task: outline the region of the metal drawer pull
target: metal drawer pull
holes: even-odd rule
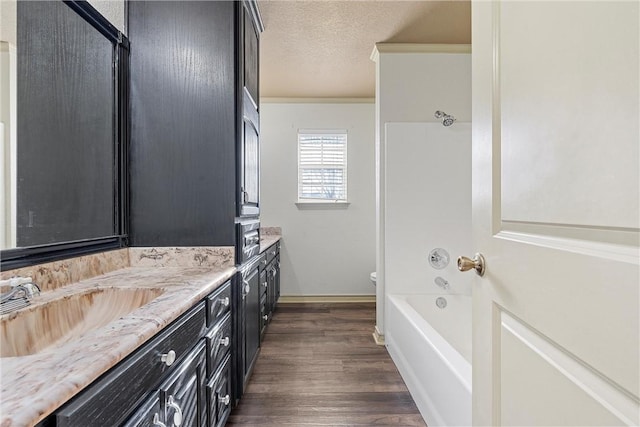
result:
[[[152,420],[152,425],[155,427],[166,427],[166,425],[159,420],[159,417],[158,413],[155,413]]]
[[[262,283],[262,286],[266,288],[268,285],[268,281],[267,283],[266,281]]]
[[[264,315],[262,316],[265,321],[267,321],[269,317],[267,316],[269,315]]]
[[[218,397],[219,400],[226,406],[228,406],[230,403],[230,395],[228,394],[223,397],[223,396],[219,394]]]
[[[245,299],[246,297],[250,292],[251,288],[249,282],[248,282],[245,280],[243,280],[242,295],[242,299]]]
[[[175,410],[173,418],[173,423],[176,427],[180,427],[181,423],[182,425],[183,417],[182,410],[179,405],[175,402],[174,398],[171,394],[168,399],[167,406],[172,408]]]
[[[230,345],[230,338],[228,337],[223,338],[219,339],[218,344],[219,345],[227,347]]]
[[[223,297],[225,298],[220,298],[219,300],[222,306],[227,307],[230,305],[230,301],[229,297]]]
[[[162,363],[169,367],[170,366],[174,363],[176,359],[176,355],[175,351],[171,350],[169,352],[165,354],[161,354],[160,358]]]

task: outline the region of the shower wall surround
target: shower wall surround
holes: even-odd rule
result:
[[[378,43],[374,49],[371,59],[376,62],[377,81],[376,86],[376,197],[377,201],[376,208],[376,245],[377,249],[376,260],[377,280],[376,329],[381,335],[384,331],[385,290],[388,280],[385,263],[386,177],[385,165],[393,167],[386,162],[385,153],[386,148],[385,127],[387,123],[442,123],[441,119],[434,117],[434,111],[444,111],[458,119],[450,128],[455,129],[457,125],[471,120],[471,45],[403,44]],[[417,205],[421,201],[416,197],[411,196],[401,202],[405,209],[414,213],[412,221],[417,231],[426,221],[422,210],[416,209]],[[416,190],[425,185],[434,185],[432,181],[426,182],[418,176],[417,181],[408,183],[409,187]],[[438,247],[426,242],[420,250],[425,262],[429,251]],[[428,289],[432,283],[419,283],[416,291]],[[398,160],[403,162],[416,155],[406,151],[404,157]],[[459,254],[450,253],[453,263]]]

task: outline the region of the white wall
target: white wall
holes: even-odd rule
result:
[[[392,122],[438,122],[434,117],[435,110],[442,110],[453,115],[461,122],[469,122],[471,118],[471,53],[447,53],[470,50],[468,46],[458,45],[447,46],[437,45],[404,45],[378,44],[371,58],[376,62],[376,232],[376,267],[378,274],[376,320],[376,327],[379,333],[384,332],[385,264],[385,236],[384,232],[385,216],[385,176],[384,169],[385,161],[384,146],[385,124]]]
[[[354,295],[375,294],[375,289],[369,281],[369,273],[375,270],[375,184],[374,151],[375,120],[373,103],[261,103],[261,226],[282,226],[281,262],[282,266],[281,286],[283,295]],[[346,208],[299,208],[294,204],[297,200],[297,129],[324,129],[346,129],[348,133],[348,200],[351,204]]]

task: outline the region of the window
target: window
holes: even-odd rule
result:
[[[305,131],[299,130],[298,135],[298,201],[347,201],[347,130],[321,130]]]

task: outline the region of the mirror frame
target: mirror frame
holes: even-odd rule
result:
[[[114,116],[115,120],[114,133],[114,147],[116,154],[114,167],[116,171],[114,185],[116,192],[115,203],[116,217],[114,227],[116,234],[105,237],[35,246],[15,248],[2,250],[0,254],[0,271],[4,271],[64,259],[121,248],[128,246],[129,191],[128,174],[128,158],[130,129],[129,114],[129,39],[115,27],[108,20],[86,1],[67,1],[62,1],[90,24],[113,44],[114,72]],[[126,1],[125,3],[125,21],[126,19]]]

